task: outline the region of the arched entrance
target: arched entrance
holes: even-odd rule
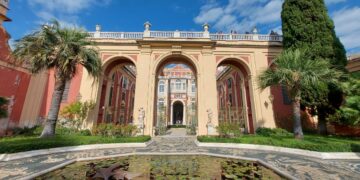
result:
[[[180,101],[176,101],[172,106],[172,123],[175,125],[183,125],[184,111],[184,106],[182,102]]]
[[[218,64],[217,69],[216,82],[217,80],[217,90],[218,112],[218,118],[219,124],[224,123],[229,123],[237,126],[246,133],[254,133],[253,117],[251,96],[250,92],[251,84],[249,81],[250,77],[250,72],[245,62],[239,59],[224,59]]]
[[[109,60],[105,63],[104,68],[103,76],[101,80],[100,85],[99,91],[100,97],[98,113],[97,123],[103,123],[126,124],[133,123],[134,104],[135,96],[136,73],[136,69],[135,65],[131,60],[124,58],[116,58]]]
[[[165,132],[162,130],[166,127],[170,127],[173,125],[183,125],[192,130],[188,130],[189,134],[196,134],[198,125],[197,118],[197,76],[196,66],[187,57],[180,55],[175,56],[171,56],[163,59],[158,63],[156,71],[155,92],[154,107],[154,117],[153,126],[155,131],[155,135],[161,135]]]

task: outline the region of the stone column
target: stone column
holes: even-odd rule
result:
[[[151,50],[149,45],[142,45],[141,49],[141,53],[136,63],[137,74],[136,81],[135,95],[134,110],[134,124],[139,126],[139,110],[143,107],[143,114],[144,132],[145,135],[152,135],[153,117],[153,109],[149,107],[154,105],[154,99],[151,98],[155,96],[149,86],[150,83],[154,82],[148,78],[151,77],[150,67],[151,57]]]
[[[199,135],[208,135],[207,128],[208,120],[208,115],[207,110],[211,109],[213,118],[212,123],[215,128],[218,124],[218,119],[217,100],[216,77],[216,62],[215,57],[212,53],[212,47],[208,46],[204,46],[202,52],[202,59],[200,60],[200,64],[201,76],[198,75],[198,96],[199,94],[198,101],[198,117]],[[213,135],[215,134],[208,134]]]

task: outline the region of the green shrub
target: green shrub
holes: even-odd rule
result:
[[[37,130],[39,127],[40,126],[35,126],[33,127],[22,127],[24,128],[16,127],[11,129],[13,137],[14,136],[21,135],[26,136],[37,135]]]
[[[89,111],[93,109],[95,107],[95,103],[92,101],[86,101],[84,102],[76,101],[64,107],[60,112],[60,116],[65,119],[63,126],[80,130],[80,128],[87,116]]]
[[[99,124],[93,128],[91,134],[93,135],[97,135],[109,137],[126,137],[135,136],[137,132],[137,127],[133,125],[118,125],[102,123],[100,124]]]
[[[216,128],[218,132],[220,137],[237,137],[244,133],[242,132],[240,124],[236,123],[222,122],[224,123],[220,123],[218,127],[216,127]]]
[[[168,125],[168,128],[186,128],[186,125],[182,125],[176,124],[178,125]]]
[[[266,136],[291,136],[292,134],[286,130],[285,129],[277,128],[267,128],[261,127],[256,130],[257,135]]]
[[[81,130],[77,133],[80,135],[85,136],[91,136],[91,131],[88,129],[84,129],[86,130]]]

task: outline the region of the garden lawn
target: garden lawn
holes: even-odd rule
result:
[[[26,151],[43,149],[59,147],[72,146],[91,144],[95,144],[118,143],[128,143],[145,142],[150,140],[152,138],[149,136],[127,137],[113,137],[91,136],[69,135],[56,135],[55,137],[47,138],[38,138],[38,136],[22,136],[12,137],[0,138],[0,154],[5,153],[13,153]]]
[[[297,140],[291,135],[284,136],[276,135],[265,136],[259,135],[245,135],[235,138],[223,138],[212,136],[199,136],[198,139],[201,142],[229,143],[235,143],[252,144],[265,145],[278,146],[282,147],[303,149],[308,150],[322,152],[360,152],[360,138],[333,137],[329,136],[325,137],[316,135],[305,135],[303,140]]]

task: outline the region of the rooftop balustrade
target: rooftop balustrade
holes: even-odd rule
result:
[[[262,34],[257,34],[257,30],[255,28],[252,33],[248,34],[243,34],[231,33],[227,34],[219,33],[209,33],[208,29],[209,27],[208,25],[204,25],[204,31],[193,32],[189,31],[150,31],[151,24],[147,22],[145,25],[145,32],[101,32],[101,27],[97,24],[95,32],[88,32],[89,36],[96,39],[134,39],[134,40],[147,38],[164,39],[208,39],[216,41],[264,41],[281,42],[283,38],[281,35],[273,34],[266,35]]]

